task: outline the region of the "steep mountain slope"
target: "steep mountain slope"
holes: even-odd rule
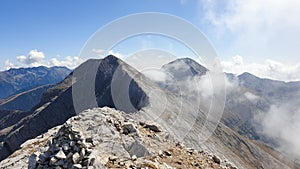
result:
[[[226,74],[227,80],[227,90],[225,108],[223,116],[221,120],[225,125],[238,133],[251,139],[252,140],[256,140],[272,146],[275,148],[276,142],[272,139],[260,132],[262,124],[257,119],[258,117],[267,113],[271,105],[274,104],[289,102],[289,104],[295,106],[299,105],[299,99],[300,86],[300,82],[291,82],[287,83],[283,82],[266,79],[261,79],[248,73],[245,73],[239,76],[236,76],[232,74]],[[200,104],[200,108],[204,110],[209,110],[209,101],[207,101],[207,97],[203,97],[202,93],[207,93],[207,86],[204,86],[204,90],[197,90],[196,88],[200,86],[200,89],[210,79],[206,76],[202,74],[196,75],[189,73],[187,78],[186,76],[184,80],[180,77],[173,76],[172,81],[167,81],[168,89],[172,91],[177,91],[173,89],[180,88],[181,95],[195,104]],[[178,63],[182,63],[182,59],[178,59],[162,67],[175,67],[171,65],[178,65]],[[180,70],[164,69],[170,74],[180,74]],[[192,65],[184,64],[186,70],[196,65],[199,67],[203,67],[197,63]],[[196,94],[200,91],[200,95]],[[259,144],[253,142],[257,145],[261,145]],[[192,86],[195,89],[191,89]],[[199,82],[198,84],[194,82]],[[195,83],[195,85],[191,85]]]
[[[142,85],[143,81],[140,75],[136,75],[136,72],[130,66],[113,56],[109,56],[102,60],[89,60],[80,66],[62,82],[55,87],[50,89],[44,93],[40,103],[34,107],[27,117],[24,118],[9,128],[3,129],[4,131],[5,138],[0,141],[4,142],[0,148],[0,159],[3,159],[17,149],[18,149],[21,144],[28,139],[33,138],[49,129],[65,122],[69,118],[76,115],[72,95],[72,88],[75,88],[81,93],[76,95],[77,99],[80,100],[80,107],[76,107],[81,111],[90,108],[101,106],[109,106],[113,107],[115,106],[112,100],[110,87],[112,75],[120,65],[119,73],[121,73],[119,80],[123,82],[128,79],[134,79],[131,83],[130,88],[132,92],[130,98],[134,98],[133,103],[135,108],[140,109],[143,105],[147,104],[147,98],[135,81],[138,79]],[[127,109],[121,105],[120,110],[131,111],[131,109]],[[87,90],[96,84],[95,90],[87,91]],[[97,100],[93,100],[96,94]],[[98,82],[95,83],[95,76]],[[148,87],[152,85],[144,85]],[[121,85],[123,83],[116,83]]]
[[[51,85],[47,85],[41,86],[35,88],[12,96],[6,99],[4,99],[0,100],[0,108],[1,110],[5,109],[9,110],[13,110],[30,111],[32,107],[36,105],[41,99],[44,92],[50,88],[55,86],[52,83]]]
[[[207,119],[206,113],[193,104],[190,100],[184,99],[180,99],[177,95],[163,89],[131,67],[119,59],[113,56],[109,56],[101,60],[89,60],[80,66],[62,82],[55,87],[48,90],[44,95],[40,103],[34,107],[32,112],[27,116],[11,127],[5,129],[2,145],[0,151],[1,159],[3,159],[18,149],[21,144],[27,140],[46,132],[51,128],[64,123],[69,118],[76,115],[76,112],[85,110],[90,108],[107,106],[119,109],[142,121],[154,121],[161,126],[176,140],[184,142],[188,146],[197,149],[202,149],[218,156],[222,159],[227,159],[240,168],[292,168],[293,166],[286,162],[276,155],[270,155],[262,146],[243,137],[222,124],[215,124]],[[201,142],[209,133],[210,131],[212,135],[207,141]],[[216,131],[212,132],[214,124],[218,126]]]
[[[2,117],[0,119],[0,139],[1,141],[5,138],[8,131],[12,129],[13,125],[17,123],[22,119],[30,114],[30,112],[25,112],[17,110],[0,110],[0,114],[2,114]]]
[[[11,96],[37,87],[40,86],[48,84],[55,84],[59,82],[65,78],[65,77],[72,71],[65,67],[51,67],[49,68],[42,66],[38,67],[28,68],[13,68],[3,72],[0,72],[0,99],[3,99]]]

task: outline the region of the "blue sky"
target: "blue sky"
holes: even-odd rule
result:
[[[44,52],[48,57],[59,55],[63,56],[68,55],[72,56],[77,55],[84,44],[92,34],[104,25],[111,21],[123,16],[135,13],[144,12],[162,12],[174,14],[190,20],[197,20],[194,13],[195,9],[189,10],[185,10],[188,8],[195,8],[191,2],[188,6],[181,5],[179,1],[174,3],[173,0],[158,1],[146,0],[142,4],[140,0],[133,0],[128,2],[115,0],[105,1],[97,1],[93,0],[89,1],[77,0],[79,1],[67,0],[48,0],[44,1],[32,0],[29,1],[15,0],[0,1],[0,22],[2,23],[0,27],[0,53],[1,63],[5,59],[27,54],[31,49],[37,49]]]
[[[106,24],[120,17],[141,12],[159,12],[171,14],[185,19],[193,24],[201,30],[213,44],[219,54],[220,60],[224,61],[225,70],[237,73],[247,71],[259,74],[262,70],[266,71],[260,76],[287,79],[300,79],[300,77],[287,78],[300,71],[300,52],[298,39],[300,38],[300,24],[297,19],[300,14],[300,3],[296,0],[277,1],[267,0],[262,4],[260,0],[241,1],[237,0],[130,0],[126,1],[116,0],[105,1],[95,0],[46,0],[42,1],[34,0],[1,0],[0,5],[0,70],[13,66],[25,66],[34,62],[42,60],[45,65],[47,60],[56,59],[50,63],[65,64],[78,61],[78,58],[72,58],[78,56],[82,47],[91,35]],[[32,56],[32,60],[27,59]]]

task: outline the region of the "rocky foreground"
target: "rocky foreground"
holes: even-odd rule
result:
[[[6,159],[0,162],[0,168],[27,168],[31,169],[40,168],[54,168],[58,169],[65,168],[71,168],[78,169],[83,168],[87,169],[100,168],[160,168],[164,169],[179,168],[214,168],[218,169],[229,168],[235,168],[230,163],[204,151],[191,149],[186,147],[181,143],[177,142],[160,126],[150,121],[138,121],[129,115],[119,111],[105,107],[106,108],[96,108],[91,110],[87,110],[76,116],[71,118],[64,124],[51,129],[46,133],[34,139],[29,140],[22,144],[21,149],[15,152]]]

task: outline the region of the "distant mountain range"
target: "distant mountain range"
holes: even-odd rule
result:
[[[260,78],[247,72],[240,75],[236,75],[228,73],[225,73],[226,79],[227,80],[225,109],[222,120],[227,126],[241,134],[250,138],[250,139],[262,141],[266,143],[272,143],[272,140],[266,138],[263,134],[259,132],[261,125],[254,119],[261,115],[266,114],[272,105],[280,105],[288,102],[290,106],[299,107],[300,103],[300,82],[286,82],[275,80]],[[166,83],[161,85],[172,92],[177,91],[179,87],[182,96],[194,99],[188,99],[195,104],[199,102],[203,102],[200,106],[203,110],[208,111],[207,104],[203,99],[208,99],[206,98],[200,98],[196,91],[190,89],[191,83],[200,82],[192,87],[202,87],[202,83],[207,83],[205,75],[210,71],[191,59],[182,58],[184,59],[178,59],[162,67],[167,72],[172,75],[172,80],[168,79]],[[200,94],[206,92],[200,89]],[[184,77],[180,75],[184,73]],[[177,67],[177,69],[173,68]]]
[[[26,141],[46,132],[51,128],[62,124],[81,111],[97,107],[108,107],[120,110],[142,121],[152,120],[167,130],[169,134],[173,137],[196,149],[203,149],[231,162],[239,168],[300,168],[292,160],[283,156],[278,152],[262,143],[271,143],[257,131],[254,119],[255,114],[264,112],[276,101],[286,98],[298,98],[299,82],[287,83],[258,78],[248,73],[238,76],[226,74],[229,83],[235,85],[232,90],[228,87],[225,111],[223,117],[210,138],[203,144],[197,140],[205,135],[202,130],[206,119],[209,106],[206,96],[191,95],[196,89],[187,84],[192,78],[201,82],[210,71],[191,59],[187,58],[179,59],[165,65],[161,68],[171,74],[173,78],[158,83],[151,80],[126,63],[111,55],[103,59],[91,59],[82,64],[59,83],[43,92],[41,99],[30,111],[23,111],[3,110],[0,114],[0,161],[20,148],[20,145]],[[10,99],[19,100],[23,97],[29,100],[33,92],[39,89],[33,89]],[[24,73],[11,73],[18,77],[22,77]],[[258,101],[253,102],[250,98],[258,97]],[[202,88],[199,92],[207,92]],[[18,105],[21,101],[14,101]],[[181,91],[182,95],[175,92]]]
[[[63,80],[71,71],[71,70],[65,67],[51,67],[49,68],[42,66],[38,67],[28,68],[12,68],[6,71],[0,72],[0,99],[5,99],[16,94],[18,94],[37,87],[45,85],[54,84],[55,84]]]

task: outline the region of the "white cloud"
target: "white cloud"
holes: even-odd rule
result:
[[[27,65],[34,66],[43,65],[43,61],[45,57],[44,53],[35,49],[33,50],[31,50],[28,54],[28,56],[20,55],[22,56],[17,56],[17,60],[21,63]]]
[[[108,55],[113,55],[120,59],[123,59],[121,60],[125,59],[125,55],[119,52],[116,52],[112,50],[111,49],[108,53]]]
[[[68,56],[60,59],[56,57],[54,57],[50,59],[46,59],[45,54],[42,52],[35,49],[30,51],[29,52],[27,55],[28,56],[22,55],[16,57],[17,62],[15,63],[11,62],[13,61],[7,60],[4,63],[4,65],[5,69],[23,67],[30,67],[45,66],[49,67],[54,66],[65,66],[72,69],[76,67],[81,64],[84,60],[81,58],[77,56]]]
[[[245,92],[244,95],[247,99],[253,103],[256,103],[257,100],[258,102],[259,96],[255,95],[254,94],[249,92]]]
[[[75,57],[69,56],[68,56],[63,60],[59,60],[56,58],[54,58],[50,59],[50,60],[48,65],[51,66],[65,66],[69,68],[73,68],[71,69],[75,68],[82,63],[83,63],[84,60],[76,56]]]
[[[103,58],[105,54],[105,51],[107,50],[101,49],[92,49],[92,52],[97,54],[99,57],[99,58]]]
[[[5,69],[8,69],[14,67],[14,64],[9,60],[5,60],[4,67],[5,65]]]
[[[140,72],[142,73],[146,76],[154,81],[159,82],[164,82],[170,78],[163,70],[155,68],[148,68],[150,69],[146,69]]]
[[[23,55],[19,56],[16,57],[18,61],[22,63],[26,63],[27,57]]]
[[[300,130],[300,110],[297,105],[294,105],[290,103],[286,104],[276,105],[272,105],[269,111],[265,114],[260,117],[262,126],[262,132],[268,136],[272,138],[276,139],[279,145],[278,149],[281,151],[293,156],[295,158],[300,158],[300,134],[299,136]]]
[[[300,24],[299,20],[300,12],[300,1],[296,0],[264,0],[263,2],[260,0],[245,0],[247,1],[235,0],[222,1],[214,0],[203,0],[198,4],[202,12],[204,9],[204,20],[208,22],[211,26],[210,31],[213,28],[214,35],[219,34],[224,42],[227,42],[232,45],[229,50],[240,53],[244,55],[254,56],[258,58],[262,56],[265,57],[272,56],[278,59],[282,57],[292,57],[296,58],[299,56],[300,52],[298,47],[300,34]],[[233,40],[232,44],[226,38],[227,35]]]
[[[294,63],[293,65],[289,64],[285,64],[280,62],[268,59],[263,63],[244,63],[244,58],[238,55],[232,58],[232,60],[228,61],[222,61],[221,64],[223,67],[224,71],[228,73],[241,74],[245,72],[248,72],[257,76],[264,78],[286,81],[296,81],[300,80],[300,62],[298,63]]]
[[[31,50],[28,55],[27,60],[28,63],[38,63],[42,61],[45,57],[44,53],[40,51],[38,51],[35,49],[36,50]]]

